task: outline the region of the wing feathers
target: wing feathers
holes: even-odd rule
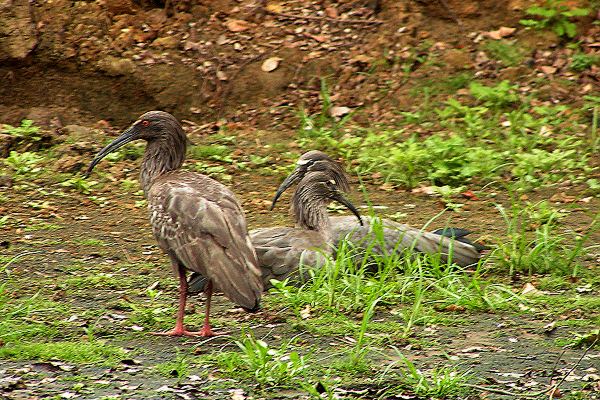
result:
[[[147,194],[153,232],[161,248],[174,254],[178,261],[188,269],[212,280],[217,288],[222,291],[228,298],[244,308],[253,309],[257,307],[262,290],[262,285],[255,252],[250,243],[247,231],[244,213],[232,192],[219,183],[205,176],[183,171],[163,175],[156,180]]]

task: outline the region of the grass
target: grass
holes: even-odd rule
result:
[[[99,364],[110,366],[117,364],[125,355],[125,352],[119,347],[101,343],[87,343],[79,341],[71,342],[60,342],[38,343],[34,342],[26,343],[10,343],[0,348],[0,358],[23,361],[26,360],[38,360],[42,361],[57,360],[79,364]]]

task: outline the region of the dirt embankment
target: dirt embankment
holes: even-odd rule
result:
[[[423,69],[423,75],[435,76],[470,68],[476,54],[469,46],[471,33],[516,23],[528,1],[519,0],[487,2],[473,1],[383,1],[320,2],[186,1],[177,2],[112,0],[86,2],[9,0],[0,4],[0,77],[0,111],[4,122],[15,123],[28,116],[43,124],[58,116],[63,124],[104,119],[123,125],[148,109],[163,109],[174,113],[180,118],[204,121],[225,117],[229,120],[244,120],[260,126],[277,121],[286,107],[298,108],[303,102],[308,109],[319,107],[320,77],[330,77],[332,100],[341,106],[370,108],[370,118],[387,119],[385,108],[406,105],[406,87],[412,86],[403,80],[403,68],[419,69],[432,51],[440,54],[443,66]]]

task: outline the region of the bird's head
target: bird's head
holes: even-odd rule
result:
[[[307,212],[311,213],[317,210],[311,210],[311,207],[325,207],[334,200],[346,207],[356,216],[361,226],[363,223],[360,214],[356,208],[344,195],[336,181],[326,172],[316,171],[307,173],[300,181],[292,199],[292,205],[294,214]]]
[[[298,160],[295,169],[282,183],[279,187],[272,201],[270,209],[272,210],[280,196],[290,187],[295,183],[303,179],[307,173],[314,172],[321,172],[328,176],[330,180],[334,180],[338,189],[347,192],[350,188],[347,176],[343,168],[340,164],[323,152],[317,150],[313,150],[303,154]]]
[[[187,141],[186,135],[177,119],[169,113],[162,111],[150,111],[143,114],[118,137],[99,152],[94,158],[83,177],[88,177],[91,173],[94,167],[105,157],[110,153],[115,151],[132,141],[140,139],[145,140],[149,143],[159,141],[176,144],[183,147],[183,154],[185,154],[185,148]]]

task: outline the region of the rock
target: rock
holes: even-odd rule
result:
[[[85,164],[79,156],[68,156],[68,155],[60,158],[55,164],[55,168],[58,172],[73,173],[80,171]]]
[[[4,134],[0,133],[0,158],[4,158],[8,157],[11,149],[12,149],[15,142],[15,137],[11,135],[7,134]]]
[[[454,70],[468,69],[472,68],[472,61],[470,55],[463,51],[456,49],[451,49],[442,56],[442,60],[449,66]]]
[[[110,13],[114,15],[127,14],[133,14],[135,10],[134,9],[133,4],[131,0],[104,0],[104,6]]]
[[[169,49],[176,48],[177,48],[180,42],[180,41],[177,37],[173,36],[166,36],[168,37],[163,37],[155,39],[152,44],[153,47],[160,47]]]
[[[12,187],[14,183],[14,178],[9,175],[0,175],[0,187],[10,188]]]
[[[97,66],[101,70],[110,76],[114,76],[129,75],[134,73],[136,69],[136,65],[132,60],[128,59],[122,59],[112,56],[108,56],[98,62]]]
[[[529,69],[523,66],[517,66],[513,67],[503,68],[498,75],[500,80],[508,80],[511,82],[515,82],[522,78],[531,72]]]
[[[24,59],[36,46],[38,42],[33,22],[31,18],[30,3],[28,0],[0,0],[0,38],[0,61],[15,59],[18,60]]]
[[[106,136],[104,132],[94,129],[77,125],[68,125],[61,129],[61,133],[66,136],[65,143],[60,144],[56,149],[57,154],[61,155],[70,154],[87,155],[92,154],[100,150]]]
[[[33,120],[35,125],[44,128],[44,129],[57,130],[63,127],[63,116],[58,112],[50,108],[44,107],[33,107],[29,109],[25,119]]]

